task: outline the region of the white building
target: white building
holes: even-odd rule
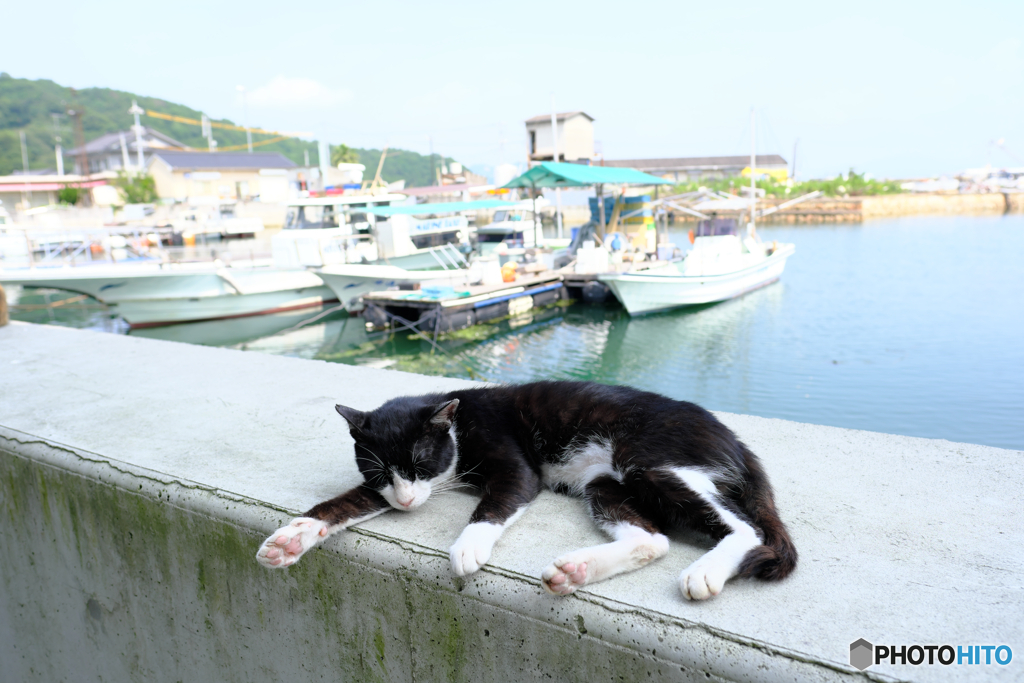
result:
[[[589,160],[594,157],[594,148],[593,117],[581,111],[560,113],[556,115],[558,129],[557,133],[559,161],[572,161]],[[554,146],[552,137],[551,114],[532,117],[525,122],[527,135],[528,151],[529,162],[550,161],[554,159]]]
[[[139,143],[134,129],[102,135],[88,142],[84,146],[88,161],[88,173],[95,173],[105,171],[115,171],[124,168],[124,160],[127,156],[129,167],[134,168],[137,164],[137,154]],[[160,150],[182,150],[187,148],[184,144],[164,134],[147,127],[143,127],[142,142],[144,165],[148,165],[152,152]],[[79,161],[80,148],[74,148],[64,153],[75,159],[74,174],[82,174]]]

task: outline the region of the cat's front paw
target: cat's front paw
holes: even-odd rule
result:
[[[490,558],[493,547],[497,537],[495,527],[500,534],[500,527],[486,523],[475,523],[466,527],[456,542],[450,549],[450,559],[454,573],[459,576],[465,576],[474,573],[486,564]]]
[[[277,530],[264,542],[257,554],[256,559],[266,567],[275,568],[283,568],[294,564],[303,554],[326,536],[328,532],[328,524],[321,520],[300,517],[295,519],[287,526]]]
[[[549,593],[560,595],[568,595],[587,583],[588,575],[586,562],[575,562],[567,558],[559,558],[542,571],[542,584]]]
[[[702,558],[692,564],[681,574],[679,582],[680,589],[686,599],[691,600],[705,600],[720,593],[729,577],[728,568],[716,562]]]

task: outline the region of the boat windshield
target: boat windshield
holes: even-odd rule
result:
[[[523,243],[523,232],[518,232],[508,231],[499,233],[497,232],[490,233],[478,232],[477,238],[479,243],[492,243],[505,242],[511,246],[512,243]]]
[[[414,236],[411,237],[412,241],[417,248],[421,249],[440,246],[446,244],[459,244],[459,238],[458,231],[450,231],[446,232],[434,233]]]
[[[713,218],[699,221],[695,234],[696,237],[706,236],[733,235],[737,235],[737,223],[735,219],[731,218]]]
[[[523,221],[523,216],[521,212],[509,210],[499,210],[495,212],[492,221],[495,223],[507,221]]]

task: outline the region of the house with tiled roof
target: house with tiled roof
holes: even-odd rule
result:
[[[159,150],[187,149],[186,145],[164,134],[144,126],[141,138],[133,130],[121,131],[102,135],[86,143],[84,149],[88,165],[87,173],[96,173],[106,171],[117,171],[124,168],[126,158],[129,167],[134,168],[137,162],[137,152],[141,141],[144,159],[147,164],[153,152]],[[76,147],[64,153],[75,159],[74,174],[82,174],[79,160],[82,148]]]
[[[275,203],[284,201],[287,197],[289,182],[288,171],[296,167],[295,163],[280,153],[272,152],[221,152],[158,150],[153,152],[147,165],[148,172],[154,179],[158,196],[192,204],[206,204],[221,201],[244,200],[256,200]]]

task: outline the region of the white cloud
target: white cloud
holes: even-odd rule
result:
[[[312,79],[303,77],[293,78],[278,76],[267,83],[246,93],[247,104],[261,107],[276,108],[288,108],[296,106],[311,108],[323,108],[336,106],[352,100],[352,93],[348,90],[331,88]]]

